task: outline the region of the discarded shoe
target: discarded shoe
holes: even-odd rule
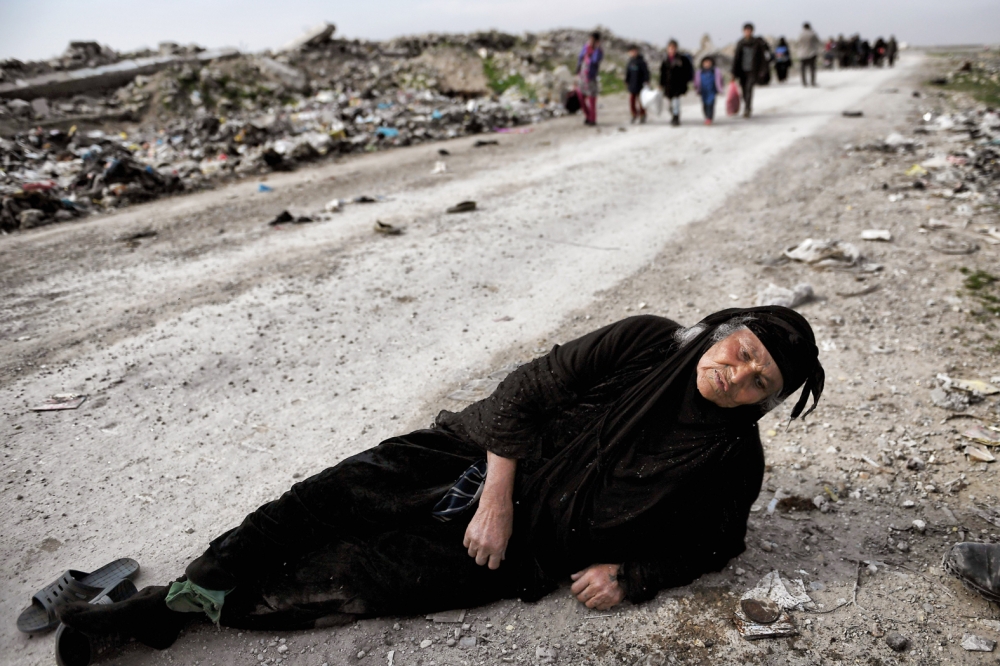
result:
[[[55,628],[59,623],[57,615],[59,608],[67,603],[80,601],[89,602],[108,588],[124,580],[133,578],[139,573],[139,563],[132,559],[120,558],[90,573],[73,570],[67,571],[55,581],[36,593],[32,599],[31,605],[23,610],[17,620],[17,626],[20,631],[27,633],[37,633]]]
[[[447,209],[446,212],[450,214],[476,211],[476,201],[463,201]]]
[[[374,227],[374,231],[385,235],[399,235],[403,233],[403,229],[399,227],[376,220]]]
[[[971,542],[962,542],[954,545],[943,558],[942,566],[947,572],[961,580],[964,585],[987,599],[1000,604],[1000,544],[987,544]]]

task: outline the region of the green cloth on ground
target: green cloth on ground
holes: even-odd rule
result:
[[[187,580],[182,582],[172,582],[165,600],[168,608],[178,612],[204,612],[215,624],[219,623],[221,612],[225,597],[232,590],[222,591],[206,589]]]

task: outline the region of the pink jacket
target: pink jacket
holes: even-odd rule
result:
[[[723,84],[723,77],[722,72],[718,67],[714,67],[717,95],[723,95],[725,90]],[[700,80],[701,68],[697,68],[694,78],[694,86],[697,93],[701,95],[700,84]]]

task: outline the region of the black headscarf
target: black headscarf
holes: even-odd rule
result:
[[[605,415],[526,479],[527,495],[539,504],[532,511],[530,540],[535,543],[534,552],[559,553],[549,562],[553,568],[568,553],[579,554],[581,561],[622,561],[648,545],[648,517],[664,504],[689,501],[692,486],[712,480],[714,471],[743,455],[748,448],[761,449],[756,423],[767,410],[760,404],[721,409],[696,395],[695,373],[698,361],[713,344],[718,327],[731,322],[743,324],[758,336],[776,362],[783,377],[782,397],[788,397],[805,384],[806,389],[793,410],[793,419],[801,414],[809,395],[814,396],[814,407],[823,389],[824,377],[811,327],[801,315],[785,307],[769,306],[745,309],[727,309],[708,316],[700,322],[700,330],[620,397]],[[698,404],[701,414],[686,413]]]

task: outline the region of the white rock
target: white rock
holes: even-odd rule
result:
[[[915,502],[912,500],[906,500],[902,502],[902,507],[905,508],[912,508],[915,506]]]
[[[961,645],[965,650],[969,651],[992,652],[996,645],[996,641],[973,634],[964,634]]]
[[[420,643],[419,647],[422,649],[425,649],[431,646],[433,642],[429,639],[425,639]]]
[[[277,646],[277,652],[283,654],[288,651],[288,646],[284,644]]]
[[[920,533],[924,533],[926,529],[926,525],[925,521],[918,519],[912,521],[912,525],[914,529]]]

